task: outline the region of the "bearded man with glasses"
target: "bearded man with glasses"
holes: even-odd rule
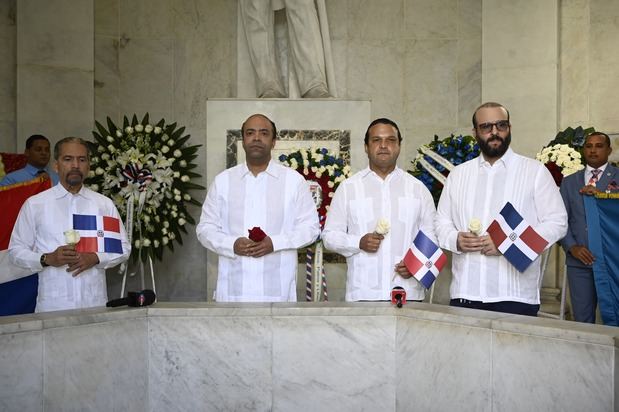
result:
[[[497,103],[489,102],[481,105],[473,115],[473,132],[481,151],[480,156],[456,167],[448,176],[438,205],[436,221],[436,232],[441,248],[452,251],[452,279],[450,288],[451,306],[455,306],[509,313],[536,316],[540,306],[541,258],[537,258],[521,273],[503,257],[485,231],[480,234],[472,233],[468,228],[472,219],[479,219],[486,230],[507,202],[511,203],[529,225],[551,245],[563,237],[567,230],[567,213],[558,189],[550,173],[542,163],[515,153],[510,149],[511,135],[511,125],[508,109]]]

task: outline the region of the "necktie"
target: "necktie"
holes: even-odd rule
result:
[[[601,172],[602,171],[598,169],[594,169],[593,171],[592,169],[592,175],[590,179],[589,180],[588,185],[593,186],[595,186],[598,181],[599,176]]]

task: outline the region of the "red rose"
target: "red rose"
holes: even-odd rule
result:
[[[249,234],[249,239],[255,242],[259,242],[263,240],[267,236],[265,232],[259,227],[254,227],[250,230],[248,230]]]

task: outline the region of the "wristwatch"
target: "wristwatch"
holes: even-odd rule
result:
[[[40,258],[40,263],[42,266],[43,267],[47,267],[50,265],[46,263],[46,254],[42,254]]]

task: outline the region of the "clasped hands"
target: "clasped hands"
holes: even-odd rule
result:
[[[479,252],[484,255],[489,256],[497,256],[501,255],[500,251],[497,249],[489,235],[478,236],[470,232],[458,232],[457,243],[457,249],[462,252]]]
[[[273,252],[274,251],[272,242],[271,237],[267,236],[259,242],[252,241],[248,238],[244,237],[237,238],[233,246],[234,253],[241,256],[256,257],[261,257]]]
[[[51,266],[58,267],[68,265],[67,272],[72,272],[72,276],[75,277],[99,263],[99,260],[97,254],[93,252],[77,252],[74,245],[61,245],[54,252],[46,254],[46,263]]]

